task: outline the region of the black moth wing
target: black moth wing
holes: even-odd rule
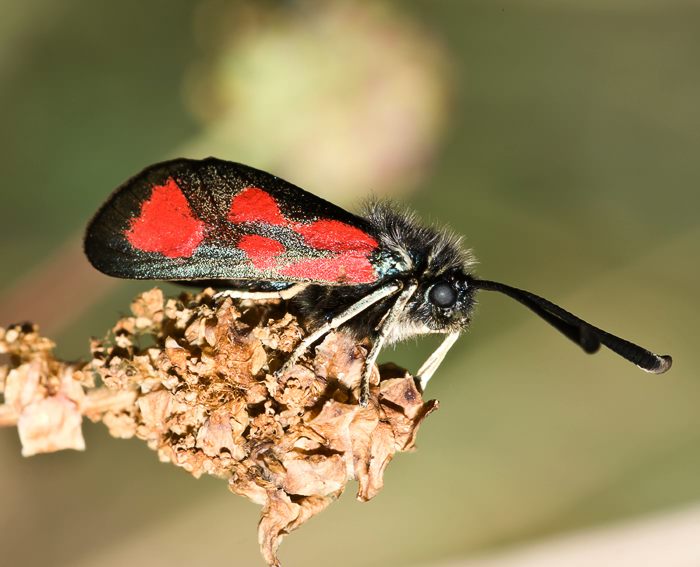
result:
[[[373,283],[381,276],[375,268],[381,254],[378,243],[368,222],[286,181],[251,167],[214,158],[195,160],[182,158],[152,165],[123,184],[105,202],[88,226],[84,244],[87,257],[94,267],[109,275],[128,279],[193,280],[234,280],[274,282],[273,287],[281,288],[285,282],[313,282],[331,285]]]

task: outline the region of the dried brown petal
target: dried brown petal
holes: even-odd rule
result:
[[[258,530],[258,539],[263,556],[270,566],[277,567],[281,566],[276,554],[277,549],[283,537],[299,527],[310,518],[323,510],[341,494],[339,493],[332,496],[317,496],[301,498],[293,502],[288,494],[281,489],[267,492],[267,501],[263,508],[262,515]]]
[[[328,456],[321,454],[316,454],[309,456],[303,453],[295,455],[292,453],[287,456],[283,462],[285,473],[282,485],[285,492],[289,494],[308,496],[318,495],[325,496],[342,489],[347,481],[346,467],[342,455],[336,454]]]
[[[67,397],[61,395],[48,397],[42,400],[37,401],[24,408],[19,417],[17,425],[22,448],[22,455],[27,456],[64,449],[84,450],[85,446],[81,428],[82,418],[78,405]]]
[[[223,406],[211,412],[197,434],[197,440],[196,447],[200,449],[207,455],[213,457],[219,456],[223,451],[227,451],[234,460],[242,460],[246,455],[240,435],[247,425],[247,415],[244,424],[232,419],[232,413],[229,407]]]

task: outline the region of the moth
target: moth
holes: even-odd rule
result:
[[[672,357],[658,355],[598,328],[536,294],[498,282],[477,278],[473,273],[473,256],[449,230],[422,225],[415,215],[382,201],[371,201],[359,217],[273,175],[241,164],[208,157],[203,160],[177,159],[152,165],[121,185],[104,203],[87,227],[84,245],[89,262],[103,273],[120,278],[169,280],[225,288],[228,296],[255,299],[281,298],[290,300],[308,324],[308,333],[278,372],[287,373],[311,346],[334,328],[371,341],[361,380],[359,403],[365,407],[369,399],[369,379],[374,362],[384,345],[423,334],[444,334],[445,338],[417,372],[423,389],[472,317],[475,294],[480,290],[500,292],[520,302],[590,354],[604,346],[648,372],[663,373],[671,367]]]

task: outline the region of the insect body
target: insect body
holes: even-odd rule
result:
[[[444,341],[417,372],[424,387],[471,318],[476,290],[498,291],[518,300],[591,354],[602,344],[649,372],[662,373],[671,368],[671,356],[660,356],[597,328],[548,301],[529,292],[471,275],[472,255],[461,247],[459,239],[446,230],[423,226],[414,216],[381,202],[370,203],[363,216],[357,216],[272,175],[240,164],[210,158],[203,160],[178,159],[150,166],[113,192],[88,226],[84,247],[91,264],[108,275],[133,279],[160,279],[202,284],[215,282],[232,296],[257,298],[289,297],[310,323],[309,333],[279,372],[287,372],[312,344],[335,328],[373,340],[361,381],[360,404],[367,405],[371,368],[383,345],[418,335],[434,333],[446,334]]]

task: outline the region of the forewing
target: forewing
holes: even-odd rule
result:
[[[99,270],[113,276],[135,279],[192,280],[255,280],[273,282],[314,282],[328,284],[374,283],[379,277],[376,267],[380,253],[376,238],[365,220],[272,175],[240,164],[209,158],[204,160],[177,159],[151,166],[128,181],[114,192],[89,224],[85,240],[85,251],[91,263]]]

